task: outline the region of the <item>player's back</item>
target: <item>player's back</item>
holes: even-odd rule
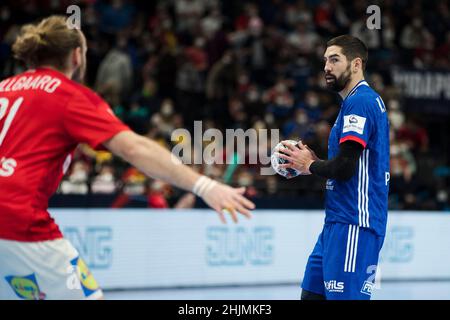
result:
[[[17,239],[28,238],[27,233],[34,233],[29,228],[45,228],[49,237],[59,237],[59,231],[55,225],[49,225],[46,210],[48,198],[55,190],[63,173],[63,164],[77,144],[64,137],[64,123],[63,114],[65,105],[73,94],[73,89],[58,73],[45,69],[38,69],[29,71],[7,79],[0,83],[0,127],[1,131],[0,138],[0,237]]]
[[[0,84],[0,238],[22,241],[34,241],[49,240],[62,237],[60,231],[47,212],[48,200],[56,190],[65,170],[67,170],[71,160],[71,154],[79,142],[86,142],[96,146],[96,133],[103,129],[96,124],[101,123],[106,129],[109,115],[104,111],[102,119],[95,115],[98,108],[110,109],[100,98],[91,91],[69,79],[59,72],[48,68],[37,68],[4,80]],[[99,143],[108,136],[98,134]],[[111,112],[111,119],[115,124],[117,120]]]

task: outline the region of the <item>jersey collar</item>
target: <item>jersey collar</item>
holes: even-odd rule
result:
[[[33,69],[28,70],[28,71],[35,72],[42,72],[49,73],[60,78],[64,78],[68,79],[68,78],[65,74],[60,71],[56,69],[44,66],[40,66]]]
[[[369,86],[366,80],[362,79],[364,80],[360,80],[352,89],[349,93],[344,100],[345,100],[349,97],[355,93],[357,88],[363,85],[368,86]]]

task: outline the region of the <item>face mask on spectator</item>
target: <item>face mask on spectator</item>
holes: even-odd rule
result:
[[[304,113],[298,113],[296,117],[296,122],[301,125],[303,125],[307,123],[308,122],[308,118],[306,114]]]
[[[314,94],[309,94],[306,99],[306,103],[312,108],[314,108],[318,107],[319,103],[319,98]]]
[[[74,170],[74,171],[70,176],[70,180],[73,182],[86,182],[88,177],[87,172],[83,169],[79,168],[81,169]]]
[[[167,117],[173,114],[173,107],[171,103],[166,102],[166,103],[163,104],[161,108],[161,114],[166,117]]]
[[[257,90],[250,90],[248,93],[247,97],[250,102],[254,102],[258,100],[259,98],[259,94]]]
[[[241,175],[238,180],[238,184],[241,186],[248,186],[252,184],[253,182],[251,178],[252,177],[250,177],[246,175]]]

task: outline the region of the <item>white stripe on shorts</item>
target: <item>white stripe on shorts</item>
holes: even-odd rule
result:
[[[357,253],[358,245],[359,230],[359,226],[356,226],[355,246],[353,257],[353,263],[352,267],[351,272],[355,272],[356,264]]]
[[[358,243],[359,231],[359,226],[351,225],[349,225],[346,250],[346,256],[344,266],[344,272],[355,272],[356,266],[356,260]]]

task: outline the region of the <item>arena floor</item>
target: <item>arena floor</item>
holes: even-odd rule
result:
[[[270,286],[232,287],[210,288],[156,289],[152,290],[137,290],[105,291],[105,298],[109,300],[126,300],[130,299],[135,300],[295,300],[299,299],[300,293],[299,287],[295,285],[284,285],[276,286],[272,285]],[[450,281],[441,282],[439,281],[427,281],[425,282],[387,282],[381,284],[381,288],[374,291],[373,300],[450,300]]]

